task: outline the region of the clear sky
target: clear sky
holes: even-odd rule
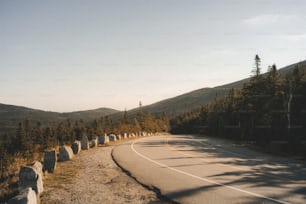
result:
[[[275,63],[280,67],[306,59],[306,1],[300,0],[156,0],[0,0],[0,103],[20,105],[39,109],[63,112],[108,107],[121,110],[137,107],[140,100],[146,105],[196,89],[220,85],[248,77],[252,68],[255,54],[259,54],[262,59],[262,67],[265,71],[268,65]]]

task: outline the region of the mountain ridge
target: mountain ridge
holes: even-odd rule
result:
[[[39,121],[43,123],[43,124],[47,124],[51,122],[66,121],[64,120],[70,119],[75,120],[82,119],[86,121],[90,121],[96,118],[103,116],[112,114],[119,111],[114,109],[108,108],[101,108],[90,110],[79,111],[62,113],[49,111],[40,110],[26,107],[0,103],[0,134],[11,133],[16,129],[18,123],[26,119],[30,119],[34,124]]]
[[[46,122],[61,121],[69,118],[72,119],[77,119],[92,120],[99,117],[108,115],[113,119],[117,119],[121,117],[123,112],[110,108],[99,108],[90,110],[86,110],[58,113],[60,112],[45,111],[26,107],[0,103],[0,135],[4,132],[16,128],[18,122],[28,118],[34,119],[34,121],[42,120]],[[208,87],[198,89],[170,98],[166,99],[141,107],[142,111],[147,113],[158,114],[166,113],[170,118],[182,113],[190,111],[203,105],[218,97],[225,97],[231,88],[238,89],[242,88],[243,84],[251,79],[249,78],[242,79],[231,83],[210,88]],[[277,71],[281,74],[287,74],[293,71],[297,64],[302,63],[306,63],[306,60],[283,67]],[[129,110],[128,113],[129,117],[135,117],[139,110],[140,107]]]
[[[229,90],[233,88],[236,89],[241,89],[244,83],[248,82],[251,77],[250,77],[222,85],[216,86],[211,88],[205,87],[207,88],[202,88],[185,93],[174,97],[159,101],[155,103],[145,106],[141,107],[142,111],[152,113],[161,113],[165,112],[169,117],[174,117],[179,114],[184,112],[188,112],[205,104],[217,97],[217,98],[226,96]],[[288,65],[277,70],[280,74],[285,75],[293,71],[294,69],[299,63],[306,64],[306,60],[302,61]],[[128,111],[130,117],[135,115],[138,112],[139,108],[135,108]],[[120,113],[120,112],[112,115],[113,118],[118,118]],[[262,74],[267,75],[267,72]]]

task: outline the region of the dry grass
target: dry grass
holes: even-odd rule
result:
[[[58,162],[55,170],[54,173],[45,173],[44,180],[44,191],[42,195],[41,196],[41,203],[47,204],[49,203],[47,199],[45,196],[48,192],[54,190],[52,189],[64,188],[69,184],[73,184],[73,181],[80,169],[84,168],[84,167],[80,161],[76,159],[75,161],[74,159],[69,161],[63,162]]]
[[[18,177],[16,176],[14,176],[1,183],[0,184],[0,203],[3,203],[12,197],[13,197],[18,194]]]
[[[6,172],[2,175],[3,177],[0,183],[0,203],[4,202],[18,194],[18,185],[19,177],[18,179],[19,171],[21,166],[26,165],[32,162],[34,160],[30,160],[25,158],[21,155],[16,154],[8,167]],[[35,158],[40,156],[38,155],[40,154],[34,154]]]
[[[73,180],[79,171],[82,166],[83,165],[79,162],[75,160],[70,160],[72,161],[63,162],[59,162],[53,174],[49,173],[45,174],[44,183],[45,187],[60,187],[62,182],[63,183],[71,184]]]

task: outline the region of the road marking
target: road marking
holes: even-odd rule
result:
[[[289,178],[279,176],[269,172],[267,172],[260,170],[256,170],[257,174],[259,173],[264,174],[269,177],[275,178],[288,181],[297,183],[301,184],[305,184],[305,182],[296,180],[293,180]],[[192,136],[189,136],[192,140],[198,142],[202,144],[211,146],[218,150],[230,153],[241,157],[245,159],[248,159],[251,158],[237,153],[226,150],[223,149],[215,145],[204,142],[203,142],[200,140],[196,139]],[[252,171],[252,169],[250,168],[244,168],[235,166],[228,164],[216,163],[217,165],[224,166],[244,171]],[[165,139],[165,144],[169,146],[169,149],[173,149],[172,150],[177,152],[180,154],[185,155],[185,154],[187,155],[187,153],[183,153],[179,150],[169,144],[167,135]],[[207,160],[201,158],[197,158],[204,161],[209,164],[211,162],[207,162]],[[188,156],[195,157],[195,155],[191,154],[188,155]]]
[[[188,135],[188,137],[189,137],[193,140],[200,143],[207,145],[208,145],[217,149],[219,149],[224,152],[230,153],[230,154],[245,158],[247,159],[248,157],[244,155],[238,153],[223,149],[213,144],[208,143],[204,141],[198,140],[200,139],[195,139],[195,137],[191,135]]]
[[[290,203],[272,198],[259,194],[244,190],[233,186],[220,183],[206,178],[200,177],[195,175],[166,165],[156,161],[140,153],[134,148],[134,144],[135,144],[140,140],[136,140],[131,144],[131,148],[135,154],[136,153],[139,156],[146,160],[147,160],[157,165],[162,167],[190,177],[207,182],[213,184],[217,185],[233,190],[240,192],[257,197],[262,198],[275,202],[283,204],[290,204]]]
[[[243,168],[235,166],[228,164],[224,164],[220,163],[212,162],[207,161],[207,159],[200,158],[196,158],[203,161],[207,163],[207,164],[211,164],[211,163],[222,166],[229,167],[231,168],[240,170],[245,171],[249,171],[251,170],[250,168],[246,169],[248,168]],[[168,137],[166,137],[164,142],[168,149],[175,151],[180,154],[183,155],[192,157],[196,157],[195,155],[188,153],[182,152],[169,144],[169,140]],[[199,142],[203,144],[205,143],[203,143],[192,138],[194,141]]]

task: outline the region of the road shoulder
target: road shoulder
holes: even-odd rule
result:
[[[134,203],[138,204],[147,203],[161,203],[154,192],[147,189],[142,186],[123,172],[114,162],[111,156],[112,146],[107,147],[101,147],[84,151],[73,160],[68,162],[59,163],[58,167],[54,174],[47,175],[45,181],[45,191],[42,196],[41,201],[42,204],[49,204],[53,203],[62,204],[93,203]]]

